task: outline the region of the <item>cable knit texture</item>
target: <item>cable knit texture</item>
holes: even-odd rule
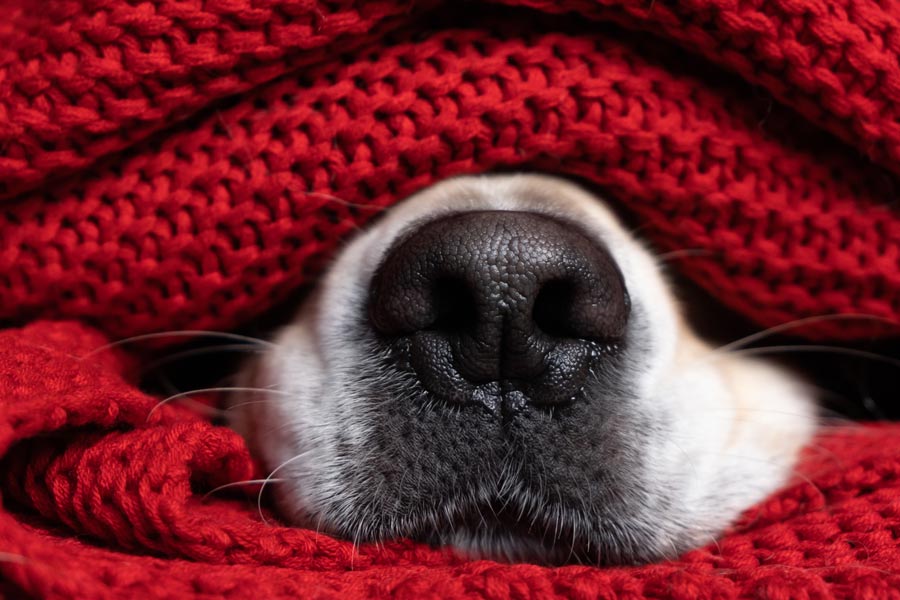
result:
[[[113,339],[173,329],[230,329],[246,323],[315,278],[340,241],[403,196],[448,176],[492,170],[536,170],[576,177],[617,203],[640,223],[638,231],[687,276],[761,327],[815,315],[866,314],[878,319],[814,322],[799,332],[811,339],[848,340],[898,335],[900,318],[900,217],[896,184],[900,166],[900,6],[872,0],[501,0],[491,2],[318,0],[9,0],[0,5],[0,322],[9,328],[0,332],[0,594],[57,598],[204,597],[769,598],[886,598],[900,590],[900,426],[875,425],[825,433],[806,454],[800,479],[750,512],[719,542],[666,563],[638,568],[542,567],[466,560],[403,540],[358,548],[315,532],[282,527],[250,494],[205,493],[222,484],[260,476],[239,436],[177,406],[165,405],[137,389],[138,366],[152,351],[93,351]]]

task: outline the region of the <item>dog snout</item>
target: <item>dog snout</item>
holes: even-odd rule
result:
[[[378,334],[399,343],[401,362],[407,362],[425,389],[438,398],[456,402],[481,404],[493,411],[517,412],[527,406],[555,405],[575,399],[596,362],[617,347],[625,333],[631,306],[621,272],[608,250],[579,231],[577,227],[540,214],[514,211],[476,211],[455,214],[426,223],[393,246],[373,278],[369,303],[370,321]]]

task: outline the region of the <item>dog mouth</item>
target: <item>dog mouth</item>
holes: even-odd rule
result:
[[[642,446],[648,426],[645,418],[630,410],[631,394],[619,373],[619,361],[626,360],[627,348],[620,355],[606,357],[582,384],[582,389],[567,401],[549,405],[530,402],[501,415],[478,398],[448,399],[432,395],[412,371],[388,359],[358,388],[367,390],[364,411],[372,413],[363,461],[347,456],[341,485],[353,500],[348,504],[324,504],[325,522],[337,536],[363,543],[405,537],[437,546],[451,546],[470,556],[517,562],[523,561],[550,564],[577,563],[611,565],[650,559],[657,546],[654,532],[646,528],[648,509],[664,510],[664,498],[651,498],[638,483],[644,470]]]
[[[626,440],[625,431],[641,431],[629,407],[632,394],[626,381],[633,311],[622,273],[609,251],[574,225],[542,214],[507,210],[481,210],[453,213],[419,224],[388,247],[369,281],[368,294],[351,336],[365,341],[366,363],[346,385],[358,395],[355,412],[367,415],[365,459],[342,456],[344,503],[330,504],[325,521],[338,535],[363,542],[403,537],[470,550],[472,554],[516,561],[618,563],[642,551],[637,545],[626,548],[628,540],[649,539],[647,532],[616,530],[605,523],[641,522],[625,508],[645,506],[628,484],[642,469],[638,434]]]
[[[484,468],[478,468],[456,479],[454,489],[425,486],[421,489],[408,489],[401,483],[376,484],[376,494],[359,494],[360,500],[352,511],[354,518],[333,521],[335,534],[358,543],[407,538],[436,547],[452,547],[466,556],[513,562],[532,562],[549,565],[561,565],[574,563],[609,566],[648,561],[659,557],[657,532],[647,526],[649,520],[631,509],[642,504],[638,496],[611,470],[598,477],[596,471],[591,475],[593,486],[573,486],[555,472],[520,465],[506,468],[489,482],[484,479]],[[575,489],[588,497],[575,497]],[[440,477],[453,479],[446,471]]]

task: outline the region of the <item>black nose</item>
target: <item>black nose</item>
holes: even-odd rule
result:
[[[609,251],[570,225],[533,213],[505,211],[483,211],[454,214],[426,224],[395,244],[374,276],[370,293],[370,319],[376,331],[399,346],[424,387],[438,398],[459,402],[478,402],[494,409],[518,410],[529,403],[546,405],[568,401],[578,395],[596,361],[622,340],[631,308],[622,276]]]

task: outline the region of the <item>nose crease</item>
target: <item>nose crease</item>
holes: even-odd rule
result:
[[[513,390],[533,404],[553,404],[570,399],[580,389],[598,355],[596,345],[619,341],[625,332],[630,306],[622,275],[607,249],[571,226],[539,214],[510,211],[475,211],[452,215],[424,224],[392,247],[371,281],[369,313],[374,330],[388,339],[409,339],[409,362],[423,386],[434,395],[456,401],[478,400],[504,389]]]

